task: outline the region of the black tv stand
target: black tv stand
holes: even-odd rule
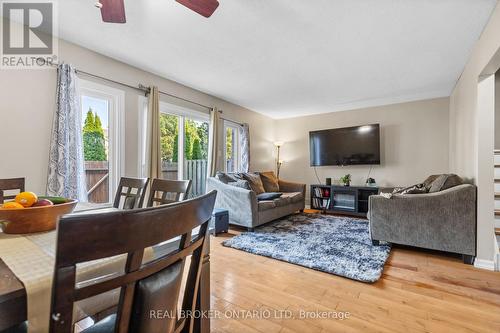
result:
[[[363,217],[367,217],[368,207],[368,202],[369,196],[379,194],[379,187],[368,187],[332,185],[311,185],[310,190],[311,199],[310,204],[312,209],[320,210],[325,213],[343,214]]]

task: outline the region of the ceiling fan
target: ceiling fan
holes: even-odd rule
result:
[[[100,8],[103,21],[110,23],[126,23],[124,0],[100,0],[96,3],[96,7]],[[213,14],[219,5],[219,2],[216,0],[174,0],[177,2],[192,10],[201,15],[208,18]]]

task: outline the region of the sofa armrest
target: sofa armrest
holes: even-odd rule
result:
[[[285,181],[280,179],[279,182],[279,186],[280,192],[302,192],[305,198],[306,188],[306,184],[297,183],[293,182]]]
[[[249,190],[242,188],[225,184],[213,177],[209,177],[207,180],[207,192],[213,190],[217,190],[217,196],[215,206],[216,208],[227,209],[229,212],[229,216],[231,223],[240,225],[250,227],[256,222],[258,210],[258,203],[256,195],[254,191]]]
[[[459,253],[475,255],[476,221],[476,186],[465,184],[435,193],[419,194],[394,195],[389,200],[377,194],[369,197],[369,212],[370,228],[372,239]]]

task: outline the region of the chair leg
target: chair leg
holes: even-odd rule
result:
[[[466,254],[462,255],[464,264],[473,265],[474,261],[474,256],[470,255],[464,255]]]
[[[373,240],[372,238],[372,245],[375,246],[379,246],[380,245],[380,241],[378,240]]]

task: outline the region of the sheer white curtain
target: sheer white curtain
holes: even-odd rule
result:
[[[56,109],[53,122],[49,158],[49,166],[47,184],[47,194],[53,196],[58,196],[76,199],[83,202],[87,201],[87,195],[84,170],[84,165],[81,112],[77,89],[77,79],[75,68],[68,64],[60,64],[58,67],[57,82]]]
[[[249,172],[250,166],[250,142],[249,125],[245,122],[240,128],[239,132],[241,156],[241,172]]]

